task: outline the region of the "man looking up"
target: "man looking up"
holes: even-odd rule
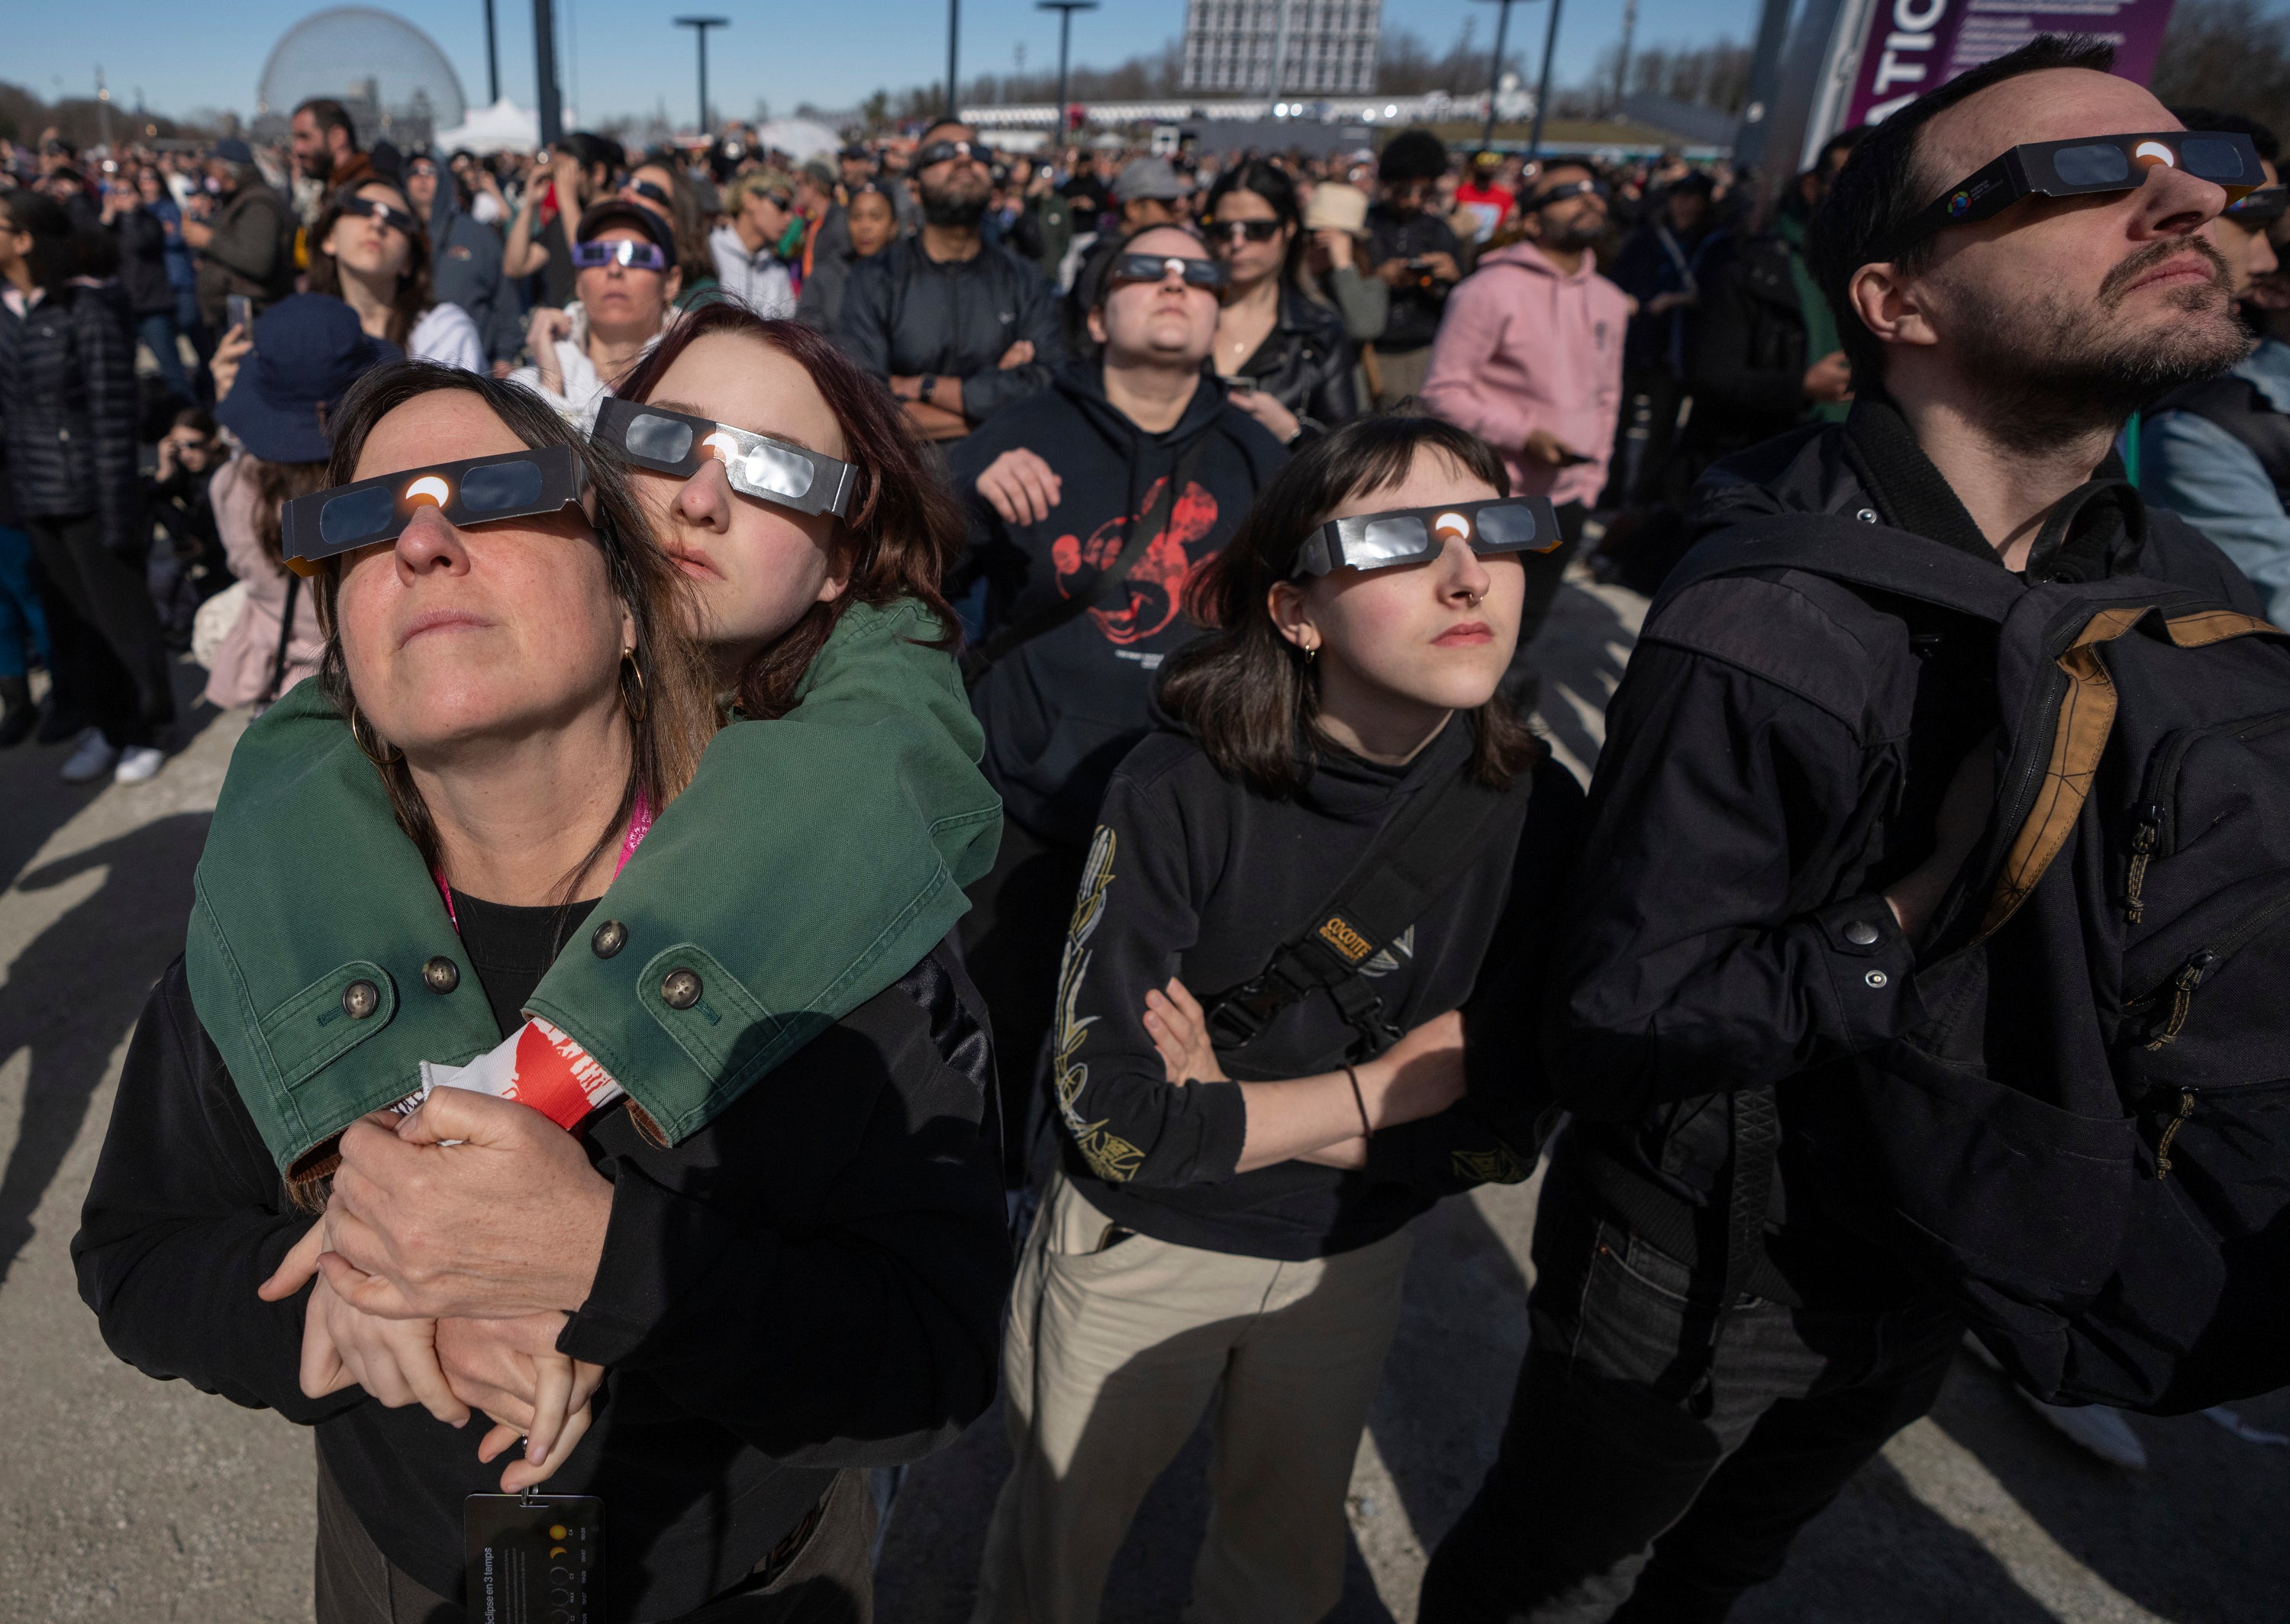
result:
[[[973,128],[942,120],[925,132],[913,160],[924,212],[921,231],[856,264],[839,314],[837,340],[860,365],[887,384],[925,437],[942,441],[960,438],[1004,406],[1043,388],[1063,356],[1053,293],[1036,268],[1005,248],[984,244],[980,228],[992,188],[989,153]]]
[[[2290,347],[2273,336],[2262,336],[2251,354],[2223,376],[2174,390],[2150,410],[2142,426],[2139,478],[2142,497],[2190,520],[2232,558],[2267,598],[2270,621],[2290,625]],[[2285,197],[2277,169],[2279,144],[2272,131],[2250,120],[2196,108],[2176,110],[2190,128],[2217,129],[2249,134],[2263,162],[2267,186],[2231,206],[2212,227],[2238,300],[2251,296],[2254,281],[2278,270],[2277,254],[2269,233],[2283,219]]]
[[[360,148],[354,123],[341,103],[327,98],[312,98],[297,106],[290,123],[290,140],[296,174],[316,186],[308,217],[314,220],[325,198],[339,189],[358,184],[374,174],[371,160]]]
[[[1817,1173],[1852,1179],[1801,1132],[1806,1100],[1831,1078],[1806,1076],[1923,1027],[1916,944],[1990,816],[1997,636],[1985,624],[1792,571],[1706,579],[1656,607],[1609,708],[1570,913],[1553,940],[1545,1051],[1557,1098],[1576,1114],[1557,1148],[1538,1214],[1529,1349],[1496,1466],[1426,1571],[1421,1620],[1714,1620],[1782,1566],[1793,1536],[1886,1442],[1931,1405],[1965,1328],[1958,1314],[1824,1206]],[[1785,514],[1833,516],[1842,548],[1862,522],[1908,532],[2029,580],[2158,577],[2255,614],[2256,595],[2209,541],[2120,488],[2081,494],[2056,528],[2044,521],[2095,476],[2119,474],[2110,446],[2130,411],[2161,389],[2224,369],[2246,349],[2213,232],[2227,192],[2176,164],[2126,172],[2144,184],[2063,197],[2027,195],[1974,223],[1926,210],[2018,145],[2174,132],[2178,123],[2145,89],[2109,74],[2109,47],[2043,36],[1893,114],[1854,150],[1811,228],[1808,258],[1852,362],[1856,399],[1845,423],[1807,425],[1716,466],[1703,482],[1705,522],[1745,529]],[[1987,1016],[1999,1044],[2046,1025],[2041,995]],[[1736,1247],[1734,1170],[1748,1164],[1771,1174],[1770,1198],[1745,1197]]]
[[[1061,368],[1050,388],[1018,401],[949,454],[949,466],[971,513],[969,549],[948,583],[949,598],[983,600],[976,645],[994,659],[971,692],[987,733],[985,772],[1005,800],[1004,837],[995,870],[974,887],[964,929],[966,963],[992,1013],[1005,1090],[1005,1166],[1014,1181],[1023,1169],[1019,1140],[1044,1035],[1050,1024],[1058,962],[1097,810],[1116,765],[1148,728],[1149,694],[1164,656],[1194,634],[1181,608],[1187,580],[1221,548],[1286,452],[1203,370],[1216,330],[1222,267],[1189,229],[1165,225],[1132,236],[1110,262],[1088,324],[1101,359]],[[1121,578],[1077,616],[1067,605],[1092,593],[1124,553],[1134,524],[1143,545]]]

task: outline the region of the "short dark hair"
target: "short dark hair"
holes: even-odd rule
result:
[[[36,286],[51,294],[86,271],[104,234],[80,230],[60,203],[44,194],[25,188],[0,194],[0,208],[4,208],[11,230],[31,236],[33,244],[27,257],[29,271]]]
[[[350,151],[361,150],[355,124],[346,108],[340,101],[329,98],[313,97],[299,104],[294,110],[296,114],[308,112],[322,136],[330,130],[340,129],[347,134]]]
[[[1446,145],[1434,131],[1418,127],[1401,131],[1385,145],[1378,163],[1378,179],[1387,184],[1437,179],[1450,167]]]
[[[1317,763],[1317,678],[1299,651],[1280,635],[1269,614],[1271,586],[1292,578],[1297,553],[1332,511],[1354,496],[1402,482],[1421,451],[1439,452],[1499,492],[1509,495],[1509,476],[1501,460],[1485,441],[1466,430],[1426,416],[1384,414],[1358,419],[1310,442],[1260,491],[1223,552],[1190,577],[1183,598],[1188,615],[1211,630],[1171,657],[1159,684],[1158,702],[1192,732],[1220,772],[1269,797],[1285,798],[1302,786]],[[1501,788],[1539,760],[1543,748],[1499,693],[1470,715],[1476,740],[1471,772],[1482,783]]]
[[[627,167],[625,148],[615,139],[584,131],[573,131],[564,137],[560,146],[574,157],[583,175],[601,165],[612,175]]]
[[[2260,157],[2269,163],[2279,163],[2281,147],[2274,130],[2251,117],[2200,106],[2169,108],[2169,111],[2189,131],[2210,131],[2243,134],[2250,138]]]
[[[1871,383],[1882,378],[1883,347],[1853,313],[1847,294],[1852,278],[1862,266],[1885,260],[1892,245],[1939,191],[1960,177],[1927,178],[1919,172],[1920,132],[1934,117],[1983,90],[2023,75],[2066,68],[2107,73],[2113,66],[2114,48],[2086,36],[2039,35],[2026,45],[1982,65],[1920,97],[1870,130],[1838,173],[1811,225],[1806,246],[1808,268],[1831,308],[1846,355],[1859,378]],[[1913,274],[1929,261],[1934,244],[1929,236],[1892,256],[1904,272]]]

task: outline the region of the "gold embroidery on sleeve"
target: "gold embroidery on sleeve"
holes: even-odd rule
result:
[[[1091,1170],[1109,1182],[1125,1182],[1134,1175],[1144,1153],[1107,1129],[1106,1121],[1084,1122],[1077,1104],[1088,1079],[1087,1066],[1077,1058],[1089,1027],[1098,1017],[1079,1017],[1075,1007],[1092,958],[1087,945],[1103,916],[1107,892],[1112,881],[1117,836],[1109,828],[1097,828],[1085,861],[1069,932],[1061,954],[1053,1033],[1053,1085],[1060,1115]]]

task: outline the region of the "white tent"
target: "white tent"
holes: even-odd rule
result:
[[[757,139],[762,147],[785,152],[800,164],[815,157],[834,158],[843,143],[833,130],[813,120],[799,118],[770,119],[756,126]]]
[[[538,111],[518,108],[506,97],[488,107],[471,107],[461,125],[435,132],[435,150],[447,153],[464,148],[481,154],[507,150],[529,154],[540,147]],[[572,128],[576,121],[569,109],[564,116],[565,127]]]

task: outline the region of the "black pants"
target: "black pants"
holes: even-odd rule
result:
[[[989,873],[968,890],[972,908],[959,925],[965,965],[989,1012],[997,1070],[1005,1184],[1013,1189],[1024,1182],[1028,1164],[1029,1110],[1037,1100],[1045,1045],[1052,1021],[1058,971],[1086,855],[1086,847],[1059,845],[1005,819],[997,860]]]
[[[1962,1335],[1962,1321],[1938,1303],[1885,1312],[1795,1308],[1750,1297],[1726,1321],[1715,1356],[1709,1413],[1697,1416],[1677,1395],[1679,1360],[1703,1347],[1718,1292],[1628,1231],[1547,1192],[1533,1250],[1539,1276],[1530,1300],[1530,1342],[1498,1459],[1462,1518],[1431,1556],[1418,1612],[1422,1624],[1531,1620],[1535,1624],[1694,1624],[1724,1619],[1742,1591],[1779,1573],[1794,1537],[1893,1435],[1930,1407]]]
[[[712,1600],[677,1620],[677,1624],[872,1624],[871,1552],[876,1526],[875,1504],[863,1470],[840,1472],[822,1501],[816,1526],[776,1571]],[[316,1624],[467,1624],[467,1609],[429,1589],[388,1561],[350,1509],[321,1455],[318,1468],[315,1600]],[[605,1537],[612,1533],[608,1502]]]
[[[43,606],[49,624],[57,714],[68,723],[99,727],[113,746],[149,745],[175,714],[169,656],[142,559],[124,560],[103,545],[98,518],[91,515],[68,518],[28,517],[23,520],[41,568]]]

